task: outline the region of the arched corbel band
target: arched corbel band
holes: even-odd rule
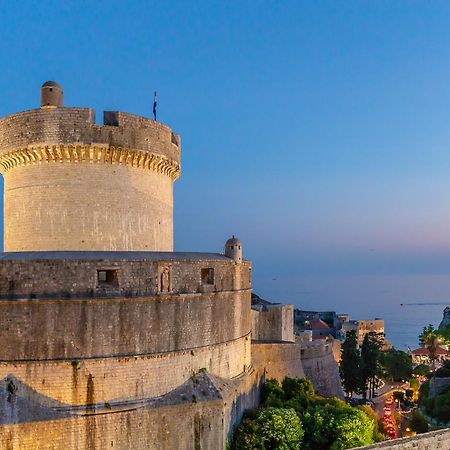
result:
[[[74,163],[99,163],[123,165],[150,170],[170,177],[175,181],[180,175],[181,171],[179,163],[160,154],[144,151],[106,145],[88,144],[58,144],[60,145],[36,146],[31,146],[25,149],[13,150],[0,156],[0,172],[7,172],[13,168],[30,164],[47,163],[61,163],[65,162]]]

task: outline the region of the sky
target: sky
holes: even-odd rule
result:
[[[243,241],[244,257],[253,260],[253,290],[269,300],[288,302],[305,309],[329,309],[348,312],[356,319],[402,312],[392,306],[410,302],[450,302],[450,1],[322,1],[83,1],[0,2],[1,116],[39,106],[39,86],[48,79],[56,80],[64,89],[66,105],[94,107],[100,122],[103,110],[120,110],[151,117],[153,90],[158,91],[158,118],[182,135],[182,178],[175,183],[175,250],[222,251],[225,240],[233,233]],[[420,314],[424,321],[439,322],[443,305]]]

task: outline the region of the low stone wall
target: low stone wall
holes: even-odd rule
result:
[[[275,378],[280,381],[286,377],[308,377],[312,382],[315,389],[320,395],[344,398],[344,394],[341,387],[338,366],[333,356],[332,344],[320,342],[288,343],[272,343],[252,341],[252,361],[255,368],[265,374],[265,378]]]
[[[281,341],[294,342],[293,319],[293,305],[283,304],[278,304],[274,305],[266,305],[258,307],[252,307],[251,313],[252,321],[252,335],[254,340],[259,341]]]
[[[260,372],[265,374],[265,379],[274,378],[281,381],[286,377],[304,377],[305,375],[300,357],[300,345],[293,343],[272,343],[252,341],[251,349],[253,366]]]
[[[344,395],[340,382],[339,367],[335,360],[333,353],[333,346],[331,342],[328,343],[314,342],[306,342],[302,344],[301,353],[301,358],[305,375],[308,378],[312,381],[317,392],[325,396],[334,396],[343,399]]]
[[[5,363],[0,362],[0,387],[6,388],[10,382],[17,395],[37,404],[52,407],[81,406],[87,404],[94,405],[119,402],[130,402],[162,395],[178,387],[191,377],[193,373],[203,370],[220,377],[233,378],[250,368],[250,335],[225,343],[203,347],[194,350],[117,358],[104,358],[67,361],[44,361]],[[0,415],[5,417],[13,416],[12,405],[7,402],[0,406]],[[21,414],[20,410],[14,413]]]
[[[109,449],[130,450],[173,450],[177,449],[190,450],[216,450],[225,449],[234,426],[238,424],[245,409],[256,406],[259,398],[259,389],[260,381],[255,371],[251,371],[234,380],[224,380],[204,373],[192,378],[183,386],[167,395],[141,406],[95,412],[56,419],[28,422],[0,427],[0,448],[8,450],[60,450],[104,450]]]
[[[388,449],[393,450],[438,450],[436,449],[445,450],[450,449],[450,428],[446,429],[418,435],[412,437],[395,440],[364,447],[357,447],[366,450]]]

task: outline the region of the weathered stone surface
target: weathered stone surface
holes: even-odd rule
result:
[[[395,440],[364,447],[359,447],[360,449],[369,450],[387,449],[392,450],[446,450],[450,448],[450,429],[446,429],[418,435],[412,437]]]

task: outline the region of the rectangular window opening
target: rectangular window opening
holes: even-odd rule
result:
[[[118,286],[118,270],[113,269],[110,269],[106,270],[97,270],[97,277],[98,285],[105,286]]]
[[[205,268],[201,269],[201,278],[202,284],[213,285],[214,283],[214,269],[212,268]]]

